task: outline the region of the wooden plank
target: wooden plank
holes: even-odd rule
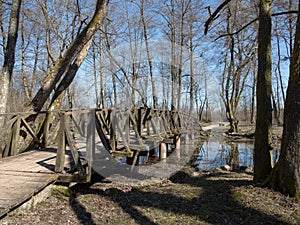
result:
[[[29,199],[34,195],[39,192],[49,184],[53,182],[57,177],[55,173],[49,174],[44,174],[24,172],[11,171],[6,174],[2,171],[0,178],[1,187],[0,188],[0,217],[4,215],[14,208],[20,205]]]
[[[110,132],[108,124],[106,123],[104,118],[103,113],[106,113],[104,111],[100,111],[100,112],[96,114],[97,117],[99,121],[101,121],[102,126],[103,126],[106,131],[106,133],[109,133]]]
[[[17,122],[18,118],[17,116],[15,120],[15,121],[12,125],[12,129],[9,133],[7,142],[6,143],[6,144],[3,155],[4,158],[10,156],[11,154],[11,144],[13,141],[14,132],[13,131],[13,127],[16,125],[13,125]]]
[[[115,118],[111,118],[110,121],[111,121],[110,126],[110,134],[109,132],[110,140],[109,138],[110,144],[112,151],[115,151],[117,147],[116,144],[117,146],[116,139],[116,135],[115,124],[113,120]]]
[[[90,181],[91,179],[92,172],[92,168],[95,152],[95,134],[96,124],[95,111],[92,111],[89,116],[88,118],[89,118],[87,126],[87,130],[86,149],[86,155],[88,163],[87,174],[88,174],[87,181]]]
[[[139,129],[134,120],[133,115],[132,117],[131,113],[129,113],[129,118],[132,123],[133,127],[135,133],[137,138],[140,145],[144,145],[141,138],[141,131],[139,133],[138,129]],[[141,129],[141,125],[140,128]]]
[[[32,137],[34,140],[35,141],[41,146],[43,146],[39,139],[37,137],[34,132],[26,121],[27,120],[25,120],[22,118],[21,117],[21,121],[24,126],[29,133]]]
[[[100,138],[102,143],[107,151],[108,151],[112,150],[112,146],[111,148],[109,141],[106,136],[104,132],[103,131],[101,124],[97,116],[95,116],[95,121],[94,121],[97,132]]]
[[[136,127],[137,131],[137,132],[140,136],[142,132],[142,109],[140,108],[138,108],[137,113],[137,122],[135,122],[133,118],[131,118],[133,125],[133,127]]]
[[[85,128],[84,124],[85,125],[82,121],[83,121],[83,115],[81,115],[79,119],[79,122],[77,121],[78,119],[77,117],[76,120],[74,116],[71,116],[71,119],[76,128],[76,129],[81,136],[84,136],[85,134]]]
[[[70,132],[68,127],[65,127],[65,134],[67,138],[68,144],[72,154],[74,162],[80,174],[84,174],[84,170],[82,166],[78,152],[78,151],[75,146],[71,137]]]
[[[47,147],[49,144],[50,143],[49,138],[49,132],[51,117],[51,112],[47,112],[49,113],[46,113],[46,117],[44,123],[43,132],[43,136],[42,143],[44,147]]]
[[[55,168],[55,172],[62,172],[64,168],[65,160],[65,150],[66,146],[65,137],[65,115],[62,115],[60,121],[60,127],[58,135],[59,133],[58,139],[59,137],[58,143],[57,152]]]

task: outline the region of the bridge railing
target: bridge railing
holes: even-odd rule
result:
[[[39,149],[44,148],[56,142],[55,138],[57,134],[59,122],[60,112],[58,111],[51,112],[45,111],[39,112],[26,112],[10,113],[0,114],[0,157],[4,157],[13,156],[21,153],[28,150],[33,149]]]
[[[80,177],[86,180],[90,179],[92,163],[97,147],[101,146],[101,149],[111,155],[121,155],[133,158],[133,166],[141,152],[149,150],[149,146],[156,147],[161,142],[172,139],[192,128],[197,121],[193,121],[189,115],[181,112],[141,107],[134,108],[115,108],[78,110],[56,111],[29,112],[23,113],[0,114],[0,121],[2,125],[0,132],[0,156],[5,157],[15,155],[31,149],[43,149],[50,146],[57,147],[57,156],[56,160],[55,171],[60,173],[64,171],[65,159],[67,152],[71,152],[71,156]],[[84,167],[85,161],[89,162],[88,167]]]

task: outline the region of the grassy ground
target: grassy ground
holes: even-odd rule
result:
[[[101,181],[100,179],[89,185],[76,185],[70,188],[58,186],[51,197],[27,211],[12,213],[1,220],[0,224],[30,224],[34,225],[53,224],[131,224],[153,224],[171,225],[176,224],[272,224],[280,225],[300,224],[300,206],[294,199],[268,189],[254,186],[252,182],[252,174],[228,172],[219,170],[208,172],[198,172],[187,166],[168,179],[153,185],[135,187]],[[251,127],[241,126],[241,133],[252,133]],[[282,127],[274,130],[274,140],[281,135]],[[214,132],[213,138],[223,138],[223,132],[221,127],[221,132]],[[235,139],[240,137],[230,137]]]
[[[187,167],[167,180],[151,186],[135,187],[98,181],[90,185],[76,185],[66,191],[62,188],[58,188],[50,198],[28,211],[13,213],[3,219],[0,224],[165,224],[272,224],[300,224],[300,207],[293,199],[268,189],[252,186],[252,175],[243,173],[221,172],[199,173]]]

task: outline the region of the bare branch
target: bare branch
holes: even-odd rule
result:
[[[231,0],[226,0],[221,4],[220,4],[216,10],[211,14],[209,18],[205,23],[205,29],[204,34],[206,35],[208,32],[208,30],[211,24],[215,19],[218,14]]]
[[[258,21],[258,18],[257,18],[253,19],[253,20],[249,22],[238,30],[232,33],[227,34],[223,34],[216,38],[215,41],[219,39],[227,36],[231,36],[235,35],[239,33],[255,22]],[[277,13],[273,13],[272,16],[278,16],[290,14],[297,14],[298,12],[298,10],[293,10],[289,11],[281,12]]]

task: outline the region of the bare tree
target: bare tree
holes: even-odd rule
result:
[[[266,182],[266,184],[277,190],[279,190],[288,195],[296,197],[299,203],[300,199],[300,150],[299,146],[300,138],[300,133],[299,129],[300,125],[300,94],[299,96],[300,88],[300,70],[299,68],[300,52],[300,1],[299,0],[299,7],[297,24],[294,45],[291,64],[290,67],[290,74],[288,87],[284,113],[284,127],[279,160],[273,169],[271,175]]]
[[[66,75],[67,68],[71,65],[76,58],[80,60],[81,55],[80,53],[87,45],[93,37],[96,31],[99,29],[102,22],[106,16],[106,6],[109,0],[97,0],[95,10],[93,17],[86,27],[80,32],[74,40],[68,47],[65,53],[63,54],[61,59],[56,63],[48,74],[41,87],[36,94],[27,108],[29,110],[40,111],[51,93],[64,75]]]
[[[271,94],[271,30],[272,26],[271,17],[272,13],[271,6],[272,1],[268,0],[260,0],[259,11],[259,20],[258,43],[258,64],[257,87],[257,108],[256,125],[255,134],[254,157],[254,182],[262,182],[270,175],[271,169],[271,156],[270,154],[272,138],[272,117]]]
[[[17,44],[18,33],[19,21],[21,4],[21,0],[14,0],[12,1],[10,17],[9,28],[7,36],[7,41],[5,40],[3,44],[7,43],[4,47],[4,63],[2,68],[2,72],[0,80],[0,112],[3,113],[7,111],[7,107],[10,91],[13,72],[15,60],[16,42]]]

